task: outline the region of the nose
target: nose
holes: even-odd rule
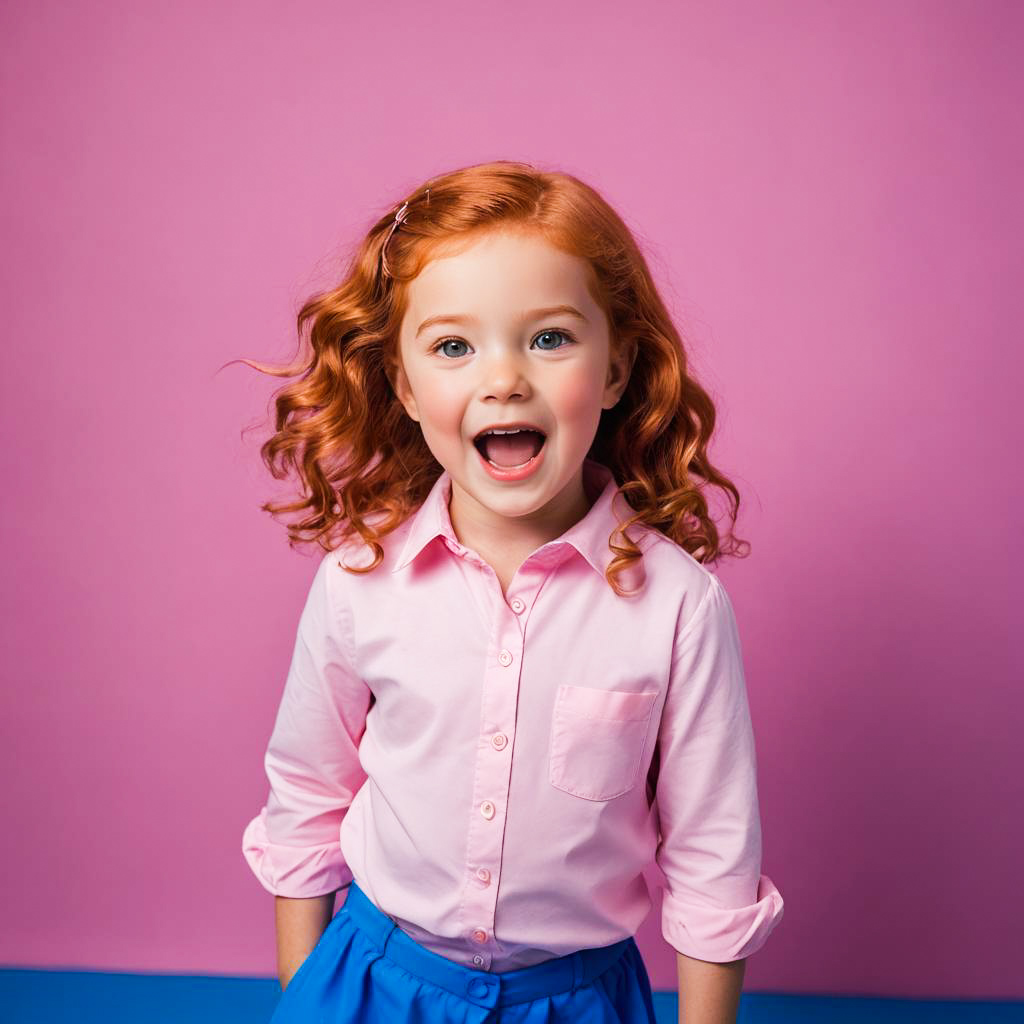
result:
[[[529,393],[530,388],[523,361],[517,352],[500,351],[491,354],[484,362],[482,390],[485,396],[501,400],[517,395],[523,396]]]

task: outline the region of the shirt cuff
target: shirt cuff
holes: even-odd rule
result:
[[[724,963],[746,958],[761,948],[783,915],[783,897],[768,875],[760,874],[756,900],[752,905],[736,908],[724,908],[686,903],[665,890],[662,911],[662,932],[665,939],[677,952],[704,961]]]
[[[309,898],[336,892],[352,883],[353,876],[341,852],[339,842],[307,847],[282,846],[269,842],[266,826],[267,810],[265,806],[258,815],[250,821],[243,832],[242,852],[250,867],[264,888],[275,895],[292,898]]]

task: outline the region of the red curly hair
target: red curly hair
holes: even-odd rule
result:
[[[300,513],[303,517],[288,525],[289,544],[316,542],[327,552],[357,535],[374,551],[373,563],[347,571],[370,572],[384,560],[380,539],[396,529],[419,507],[443,469],[428,448],[418,423],[407,415],[394,390],[399,328],[405,311],[409,284],[435,254],[497,228],[527,230],[589,264],[591,293],[608,318],[612,345],[626,347],[633,364],[627,388],[614,408],[604,410],[588,456],[610,468],[618,489],[635,514],[613,532],[608,544],[615,555],[605,575],[612,589],[626,597],[617,576],[643,555],[624,530],[637,521],[658,530],[703,563],[716,561],[723,554],[746,556],[750,545],[729,533],[723,546],[703,493],[705,485],[719,486],[729,497],[731,523],[735,525],[740,499],[737,488],[713,466],[706,451],[717,417],[710,397],[688,372],[685,348],[657,291],[641,251],[624,221],[594,189],[568,173],[540,170],[520,162],[498,161],[457,169],[427,181],[408,196],[398,225],[393,207],[375,223],[353,253],[339,285],[306,300],[298,314],[299,351],[295,361],[282,369],[240,359],[262,373],[291,379],[274,394],[276,432],[261,447],[261,457],[275,479],[285,479],[293,469],[302,485],[299,500],[261,505],[269,514]]]

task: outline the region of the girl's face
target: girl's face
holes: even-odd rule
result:
[[[553,540],[590,507],[583,490],[582,463],[596,435],[602,409],[613,407],[626,387],[629,368],[612,356],[607,319],[586,288],[586,263],[555,248],[534,233],[501,231],[488,234],[460,252],[431,260],[409,286],[408,306],[401,324],[395,390],[411,418],[419,422],[427,446],[452,478],[451,520],[471,521],[483,530],[512,527],[521,519],[525,534],[550,533]],[[524,422],[540,429],[546,435],[538,464],[527,476],[491,474],[474,440],[486,427]],[[493,442],[492,452],[498,462],[519,463],[533,452],[524,435],[520,447]]]

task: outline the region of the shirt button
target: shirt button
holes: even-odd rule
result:
[[[512,610],[518,614],[524,610],[525,606],[524,602],[518,598],[514,598],[511,602],[511,606]]]
[[[493,818],[495,813],[495,805],[490,801],[484,801],[481,805],[481,814],[487,819]]]
[[[506,649],[502,649],[499,654],[498,657],[499,662],[504,666],[510,665],[513,659],[511,652]]]
[[[507,737],[503,734],[499,733],[492,736],[492,743],[495,748],[499,750],[503,749],[507,742]]]
[[[483,957],[479,955],[474,955],[473,959],[473,963],[477,965],[482,965],[484,961]]]
[[[487,936],[486,932],[480,929],[476,929],[473,933],[472,937],[476,942],[481,944],[487,942]]]
[[[482,867],[478,868],[476,874],[479,879],[485,883],[489,883],[490,879],[490,873],[488,869]]]

